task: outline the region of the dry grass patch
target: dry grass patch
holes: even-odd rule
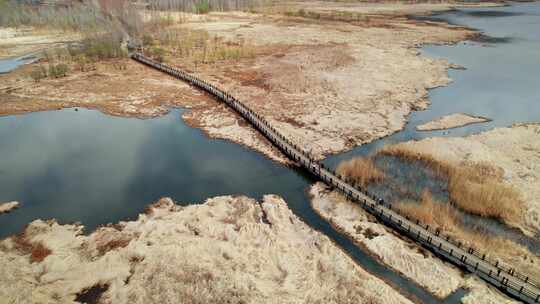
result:
[[[336,172],[341,176],[347,177],[349,179],[357,186],[365,187],[371,183],[378,183],[383,182],[384,178],[384,174],[381,170],[376,167],[371,158],[358,157],[347,161],[341,162],[338,166]]]
[[[513,267],[520,272],[535,277],[540,277],[540,268],[537,266],[540,261],[537,257],[526,248],[510,240],[500,237],[488,235],[481,231],[477,231],[464,228],[453,206],[434,200],[430,193],[425,191],[420,202],[402,202],[395,205],[400,213],[435,228],[440,228],[447,235],[461,242],[464,247],[469,247],[478,248],[489,257],[498,259],[504,263]]]
[[[451,205],[444,203],[435,201],[430,192],[425,190],[422,194],[421,199],[419,203],[409,202],[401,202],[395,205],[402,213],[420,221],[420,222],[434,226],[439,227],[445,231],[455,231],[455,227],[457,227],[458,220],[457,213]]]
[[[40,242],[35,243],[29,242],[24,233],[21,234],[16,236],[12,238],[16,248],[24,254],[29,254],[30,261],[33,263],[40,263],[48,256],[53,252]]]
[[[502,179],[502,175],[501,171],[486,164],[463,164],[459,166],[437,160],[429,155],[414,152],[400,147],[392,146],[394,147],[385,148],[377,153],[383,155],[388,155],[411,161],[419,161],[434,172],[437,176],[447,181],[450,202],[457,207],[469,213],[485,217],[489,217],[509,223],[516,222],[523,216],[523,203],[519,194],[513,187],[504,183]]]
[[[485,217],[490,217],[509,222],[517,222],[522,215],[523,203],[520,199],[519,193],[512,187],[491,176],[482,174],[483,172],[471,167],[455,167],[451,172],[448,182],[448,189],[452,203],[461,209],[471,213]]]

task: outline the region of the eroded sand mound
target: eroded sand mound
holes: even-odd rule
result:
[[[362,270],[326,237],[306,226],[289,210],[283,200],[275,196],[265,196],[261,203],[245,197],[224,196],[207,200],[205,204],[179,207],[169,199],[162,199],[136,220],[101,228],[87,236],[82,234],[83,227],[79,225],[60,225],[53,221],[36,220],[30,224],[20,236],[6,239],[0,242],[0,298],[2,303],[55,303],[98,299],[99,303],[343,303],[411,303],[383,282]]]

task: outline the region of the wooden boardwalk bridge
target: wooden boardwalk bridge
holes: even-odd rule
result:
[[[465,247],[455,240],[443,235],[440,231],[429,227],[400,214],[384,201],[371,195],[364,190],[352,186],[330,169],[326,168],[298,146],[281,134],[262,117],[231,95],[209,83],[183,71],[150,59],[139,53],[132,53],[131,58],[146,65],[166,73],[204,90],[229,106],[249,122],[288,157],[327,184],[339,190],[350,200],[358,204],[385,224],[420,244],[437,255],[470,272],[474,273],[487,282],[498,288],[507,294],[526,303],[540,303],[540,284],[531,278],[517,272],[513,269],[487,257],[474,249]]]

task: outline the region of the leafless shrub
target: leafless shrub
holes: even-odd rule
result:
[[[237,61],[241,59],[255,58],[255,47],[243,40],[234,42],[226,41],[221,38],[210,36],[207,31],[172,27],[170,28],[161,28],[146,34],[142,39],[144,48],[146,54],[156,58],[163,58],[172,57],[182,59],[183,64],[191,65],[196,67],[201,64],[212,64],[223,61]]]

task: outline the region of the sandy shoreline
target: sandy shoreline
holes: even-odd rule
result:
[[[417,126],[415,130],[422,131],[426,131],[445,130],[462,127],[468,125],[482,123],[491,121],[489,118],[461,113],[456,113],[448,115],[433,120]]]

